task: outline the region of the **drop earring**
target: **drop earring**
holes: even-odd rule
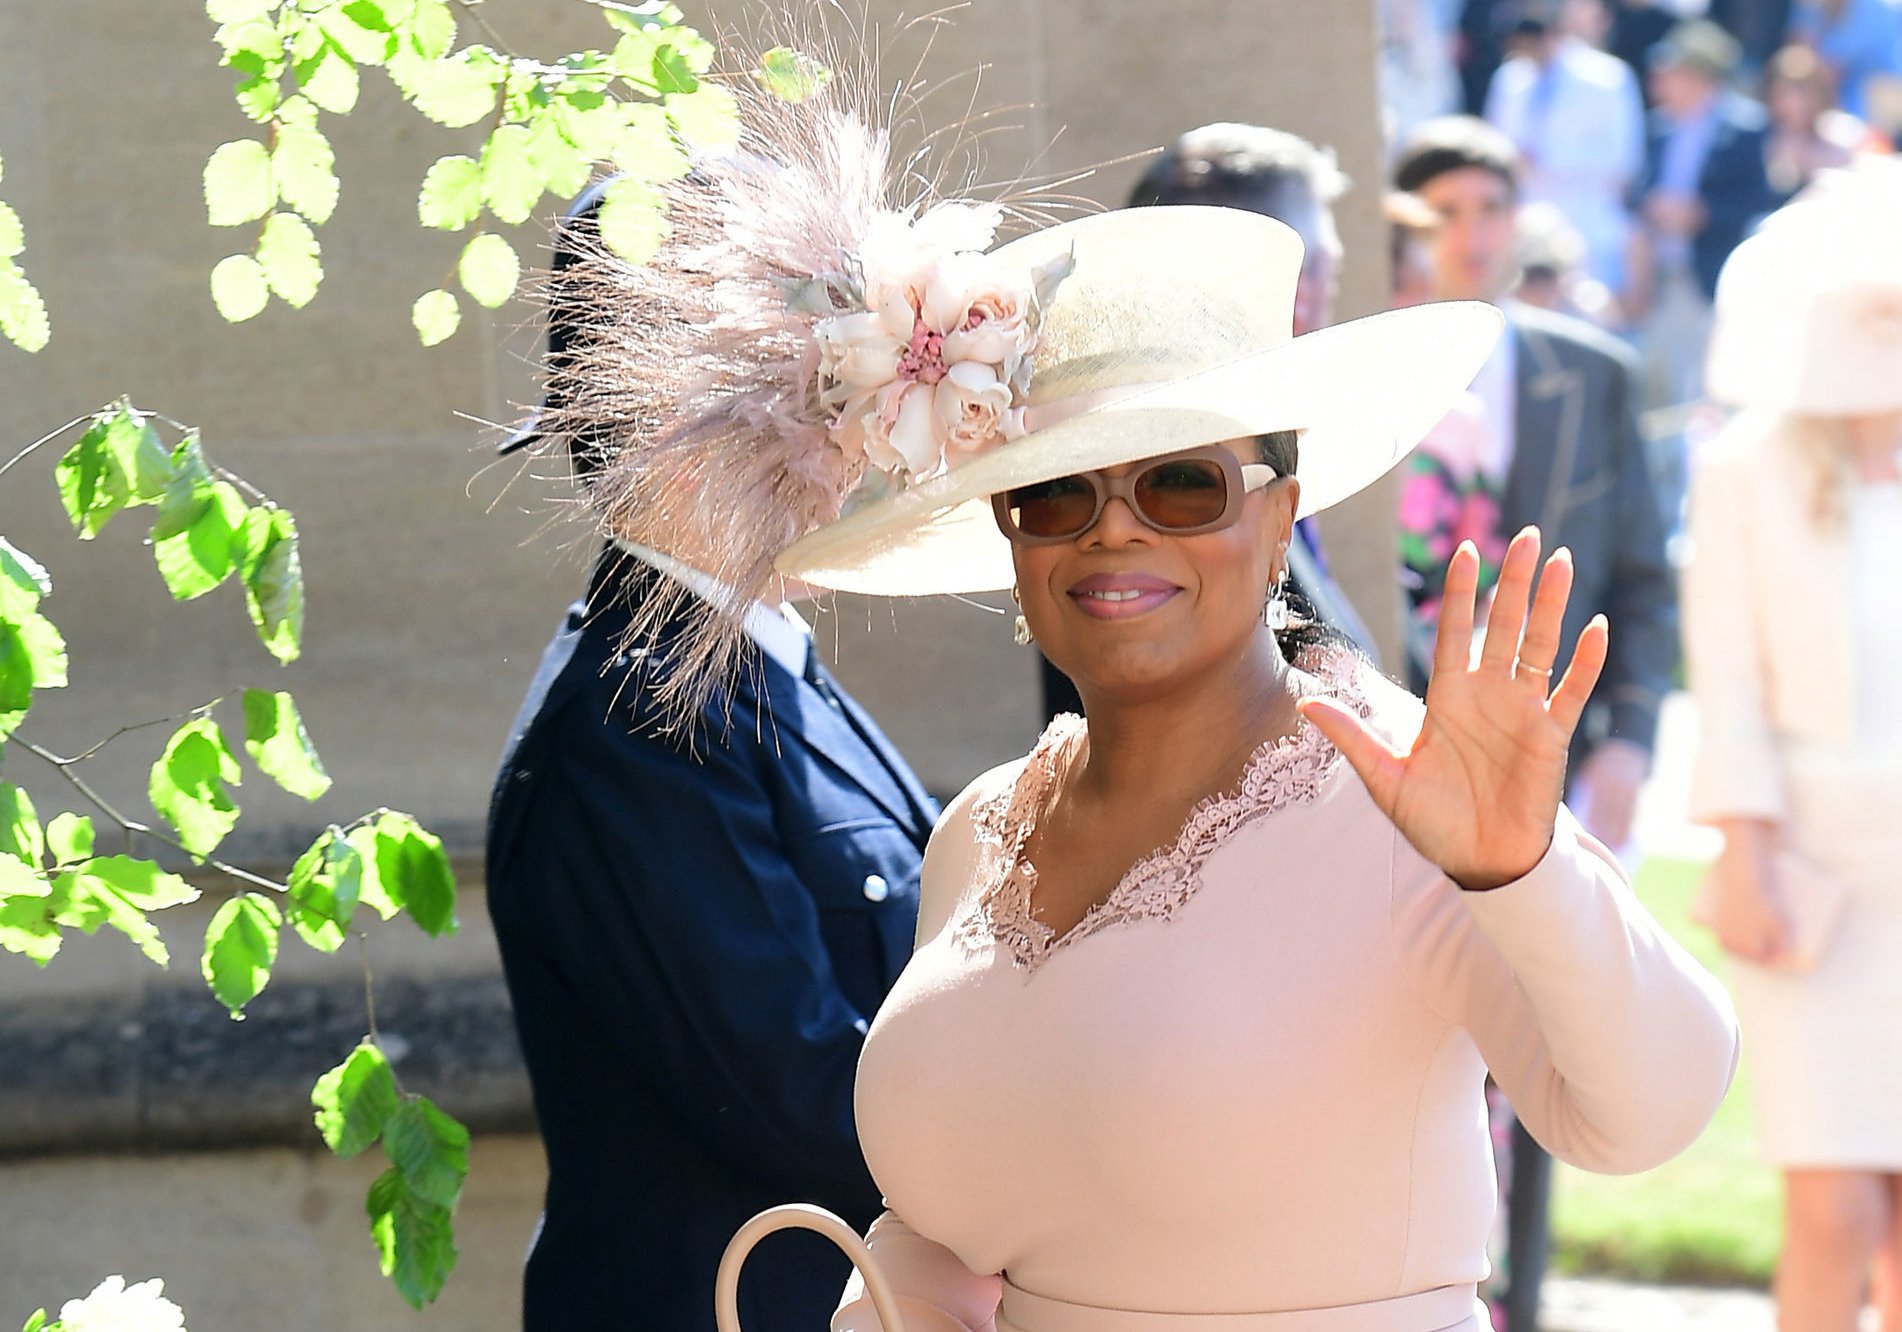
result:
[[[1014,619],[1013,628],[1013,635],[1015,643],[1019,646],[1027,646],[1033,641],[1031,631],[1026,618],[1020,611]],[[1014,586],[1011,593],[1013,601],[1021,607],[1021,600],[1017,590]]]
[[[1265,604],[1262,619],[1263,625],[1272,632],[1280,632],[1286,629],[1289,623],[1289,609],[1284,593],[1287,576],[1284,570],[1275,580]]]

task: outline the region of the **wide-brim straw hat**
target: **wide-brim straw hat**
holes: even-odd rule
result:
[[[1734,406],[1825,416],[1867,415],[1902,409],[1902,259],[1896,239],[1902,235],[1902,164],[1869,157],[1846,169],[1824,172],[1804,194],[1776,214],[1734,251],[1720,275],[1705,375],[1711,397]]]
[[[792,543],[777,559],[778,572],[815,586],[893,597],[1008,589],[1014,582],[1010,545],[997,527],[988,497],[1013,488],[1216,443],[1285,430],[1299,430],[1300,515],[1314,514],[1349,497],[1383,475],[1447,413],[1486,361],[1505,323],[1497,308],[1480,302],[1435,303],[1389,312],[1294,337],[1291,324],[1303,250],[1298,234],[1278,221],[1246,211],[1193,205],[1124,210],[1069,221],[1007,243],[992,252],[999,264],[1028,273],[1070,254],[1075,262],[1044,314],[1028,392],[1027,433],[905,488],[873,487],[848,503],[842,517]]]

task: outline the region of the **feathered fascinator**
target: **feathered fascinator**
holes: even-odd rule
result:
[[[942,197],[920,154],[898,158],[894,130],[917,128],[917,101],[904,88],[881,97],[867,42],[850,52],[802,37],[822,73],[806,77],[795,101],[749,75],[730,78],[741,125],[736,151],[697,162],[690,175],[663,186],[672,232],[649,264],[632,265],[585,228],[573,235],[574,261],[545,286],[545,298],[569,331],[563,355],[551,364],[538,432],[543,448],[586,448],[597,465],[581,484],[606,536],[668,553],[732,589],[724,604],[708,604],[669,578],[633,607],[630,644],[667,655],[656,681],[660,709],[672,724],[686,723],[739,667],[746,611],[774,585],[774,556],[801,537],[836,519],[850,496],[901,490],[1023,432],[1023,409],[1043,311],[1067,267],[1056,261],[1028,274],[1003,269],[985,255],[1006,212],[1001,204]],[[751,68],[755,60],[728,41],[727,62]]]

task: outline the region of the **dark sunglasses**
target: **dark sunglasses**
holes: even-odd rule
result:
[[[1096,525],[1110,497],[1122,498],[1140,522],[1160,533],[1173,536],[1197,535],[1229,527],[1239,518],[1245,496],[1279,478],[1279,472],[1265,464],[1242,464],[1227,448],[1216,445],[1163,456],[1115,478],[1097,469],[1007,490],[991,497],[998,525],[1008,539],[1022,545],[1055,544],[1073,540]]]

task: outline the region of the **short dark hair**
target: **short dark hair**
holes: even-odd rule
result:
[[[1458,169],[1479,168],[1496,174],[1516,195],[1519,185],[1519,154],[1510,139],[1483,119],[1470,116],[1445,116],[1423,122],[1410,137],[1395,164],[1393,185],[1398,190],[1413,194],[1435,179]]]
[[[1253,125],[1219,122],[1196,128],[1178,137],[1149,167],[1135,187],[1128,202],[1131,207],[1191,204],[1247,207],[1278,217],[1305,202],[1328,207],[1344,194],[1349,184],[1333,153],[1289,132]]]

